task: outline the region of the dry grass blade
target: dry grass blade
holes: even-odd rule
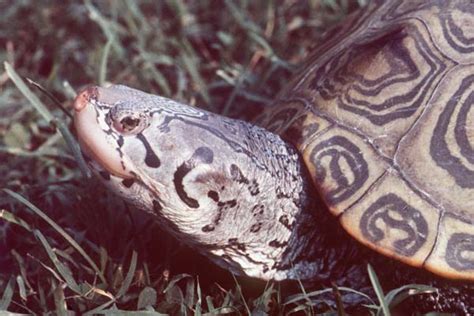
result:
[[[337,286],[333,281],[331,284],[332,285],[333,293],[335,297],[336,306],[337,308],[337,312],[339,316],[345,316],[347,315],[344,309],[344,306],[342,300],[342,296]]]
[[[89,264],[99,277],[104,284],[107,284],[105,277],[91,258],[87,254],[81,246],[62,228],[58,225],[42,211],[19,194],[12,191],[8,189],[3,189],[3,191],[26,206],[36,214],[44,220],[60,234],[72,247],[78,251]]]
[[[137,255],[136,251],[133,251],[129,269],[125,278],[121,286],[116,295],[117,298],[122,297],[128,290],[131,284],[135,273],[137,261]]]
[[[77,294],[82,295],[82,292],[79,286],[73,277],[71,272],[69,268],[61,262],[58,258],[42,233],[38,230],[34,230],[34,234],[39,240],[45,249],[50,259],[54,265],[57,271],[61,276],[71,290]]]
[[[31,85],[32,85],[38,89],[54,102],[58,108],[66,114],[72,121],[73,117],[69,111],[65,108],[63,106],[59,101],[58,99],[42,86],[38,83],[29,78],[26,78],[27,82]]]
[[[5,220],[11,223],[18,225],[31,232],[32,230],[30,226],[27,222],[22,219],[18,217],[14,214],[3,209],[1,210],[0,211],[0,218]]]
[[[419,294],[432,293],[438,290],[434,287],[425,285],[417,284],[409,284],[390,291],[385,297],[388,306],[392,308],[396,306],[411,296]]]

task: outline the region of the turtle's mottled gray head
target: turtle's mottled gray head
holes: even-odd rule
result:
[[[81,146],[91,165],[109,187],[136,206],[153,214],[166,230],[209,256],[223,266],[236,272],[265,279],[288,277],[277,268],[287,248],[296,216],[300,211],[304,186],[300,176],[300,161],[297,153],[277,136],[263,129],[242,121],[223,117],[166,99],[123,86],[112,86],[107,88],[93,87],[84,90],[75,100],[75,123]]]

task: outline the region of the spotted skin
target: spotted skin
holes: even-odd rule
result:
[[[239,274],[245,274],[265,279],[285,279],[286,272],[273,268],[281,259],[293,230],[288,229],[301,209],[302,204],[306,197],[300,170],[303,166],[300,156],[292,146],[284,142],[278,135],[269,133],[262,128],[243,121],[229,119],[123,86],[113,86],[108,88],[97,88],[86,105],[94,109],[97,118],[95,124],[102,130],[107,146],[95,147],[94,137],[90,143],[84,144],[92,156],[99,156],[106,150],[117,160],[114,164],[102,163],[89,159],[92,168],[100,174],[107,185],[134,205],[153,214],[166,230],[188,244],[199,249],[206,249],[205,253],[220,264]],[[82,120],[80,111],[75,121]],[[79,130],[79,134],[88,132]]]

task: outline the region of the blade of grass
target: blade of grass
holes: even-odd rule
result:
[[[71,150],[77,162],[79,167],[86,178],[90,178],[91,176],[89,169],[82,156],[79,146],[75,140],[71,133],[65,124],[61,121],[57,120],[47,108],[39,99],[36,95],[32,93],[32,92],[10,64],[4,61],[4,66],[7,73],[10,78],[23,95],[25,96],[35,109],[39,112],[42,117],[50,123],[55,125],[59,130],[63,136],[68,146]]]
[[[234,274],[232,272],[232,276],[234,280],[236,285],[236,289],[241,299],[246,311],[249,314],[247,315],[252,315],[252,314],[243,294],[241,287],[236,278]]]
[[[20,275],[19,274],[16,278],[17,283],[19,291],[19,294],[22,300],[26,301],[27,298],[26,289],[25,283],[22,276]]]
[[[137,308],[139,310],[143,309],[149,306],[153,306],[156,305],[157,301],[157,293],[155,289],[147,286],[140,293],[138,297]]]
[[[33,288],[28,280],[27,275],[27,270],[26,266],[25,261],[15,249],[11,250],[12,255],[14,256],[17,262],[20,269],[20,274],[23,280],[23,281],[31,292],[35,291],[33,289]]]
[[[93,6],[91,0],[85,0],[84,3],[89,12],[89,16],[91,20],[98,24],[102,30],[108,41],[112,41],[112,44],[114,49],[120,57],[125,56],[125,49],[121,46],[117,36],[116,32],[120,31],[123,33],[127,32],[118,24],[105,18],[97,8]]]
[[[82,292],[79,286],[73,277],[71,272],[69,268],[60,261],[47,241],[43,234],[39,230],[34,230],[34,234],[39,240],[45,249],[50,259],[56,268],[56,269],[70,289],[77,294],[82,295]]]
[[[108,57],[109,57],[110,49],[113,43],[113,39],[111,38],[110,37],[104,47],[102,55],[100,64],[99,77],[98,79],[99,85],[103,86],[105,83],[107,71]]]
[[[163,293],[165,293],[175,286],[176,283],[185,278],[191,277],[191,275],[187,274],[179,274],[175,276],[174,276],[167,286],[163,291]]]
[[[65,298],[64,289],[64,285],[62,284],[55,285],[55,282],[53,282],[53,289],[54,287],[53,293],[54,301],[56,309],[56,314],[59,315],[67,315],[67,304]]]
[[[5,220],[11,223],[18,225],[31,232],[32,230],[28,223],[26,222],[22,219],[18,217],[14,214],[3,209],[1,209],[0,212],[0,218]]]
[[[87,254],[81,246],[63,229],[58,225],[42,211],[19,194],[8,189],[3,189],[3,191],[26,206],[36,214],[44,220],[58,232],[72,247],[78,251],[89,264],[99,277],[104,284],[107,284],[105,277],[91,258]]]
[[[197,301],[195,307],[196,313],[199,311],[200,314],[202,314],[202,294],[200,285],[198,276],[196,279],[196,283]]]
[[[390,291],[385,297],[385,299],[388,305],[393,308],[409,297],[414,295],[428,293],[432,293],[438,290],[434,287],[425,285],[417,284],[407,284],[409,285],[402,286],[396,289]]]
[[[331,282],[332,287],[335,298],[336,305],[337,309],[337,312],[339,316],[345,316],[348,314],[346,314],[342,300],[342,296],[337,286],[334,282]]]
[[[387,304],[385,300],[385,297],[377,276],[374,270],[370,264],[368,264],[368,271],[369,277],[380,304],[381,310],[384,316],[391,316],[391,314]]]
[[[72,121],[73,117],[69,111],[61,104],[57,98],[42,86],[38,83],[29,78],[26,78],[27,82],[38,89],[54,102],[62,112],[66,114]]]
[[[136,251],[133,251],[129,269],[125,278],[121,286],[116,295],[117,299],[125,295],[131,284],[135,273],[137,261],[137,255]]]
[[[15,285],[14,278],[15,277],[11,277],[8,282],[4,290],[2,297],[0,301],[0,310],[7,310],[10,305],[14,292]]]
[[[34,95],[14,69],[8,62],[4,62],[4,66],[6,71],[10,78],[14,83],[17,87],[44,119],[49,122],[55,118],[48,109],[44,105],[35,94]]]
[[[113,304],[116,301],[114,300],[110,300],[99,306],[84,313],[83,315],[86,316],[93,315],[104,314],[105,315],[106,310],[103,310]]]
[[[187,280],[185,295],[185,303],[187,307],[191,309],[193,307],[195,300],[195,282],[193,278],[191,278]]]
[[[108,316],[108,315],[112,316],[121,315],[125,316],[129,315],[136,316],[168,316],[168,314],[164,314],[154,311],[134,311],[122,310],[114,309],[110,309],[108,310],[103,310],[96,312],[96,314],[100,314]],[[95,315],[93,314],[89,314],[88,312],[88,315]]]

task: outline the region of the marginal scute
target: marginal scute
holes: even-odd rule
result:
[[[313,139],[312,143],[308,145],[303,153],[303,158],[314,181],[316,186],[329,206],[331,211],[337,216],[353,203],[358,200],[383,173],[388,168],[388,164],[381,158],[367,141],[362,137],[347,130],[335,127]]]
[[[346,210],[341,217],[341,223],[356,239],[382,253],[415,266],[421,266],[431,251],[436,240],[437,228],[440,216],[440,211],[428,201],[418,192],[407,184],[396,170],[388,170],[359,201]]]
[[[438,236],[436,245],[432,253],[425,264],[426,268],[432,271],[450,278],[460,278],[474,280],[474,220],[467,222],[462,220],[456,216],[447,213],[442,219],[438,231]]]
[[[310,108],[306,110],[305,114],[300,116],[289,126],[285,130],[281,132],[282,137],[287,141],[292,143],[299,151],[303,152],[308,144],[312,142],[314,138],[322,133],[333,125],[331,122],[319,116],[312,112]]]

